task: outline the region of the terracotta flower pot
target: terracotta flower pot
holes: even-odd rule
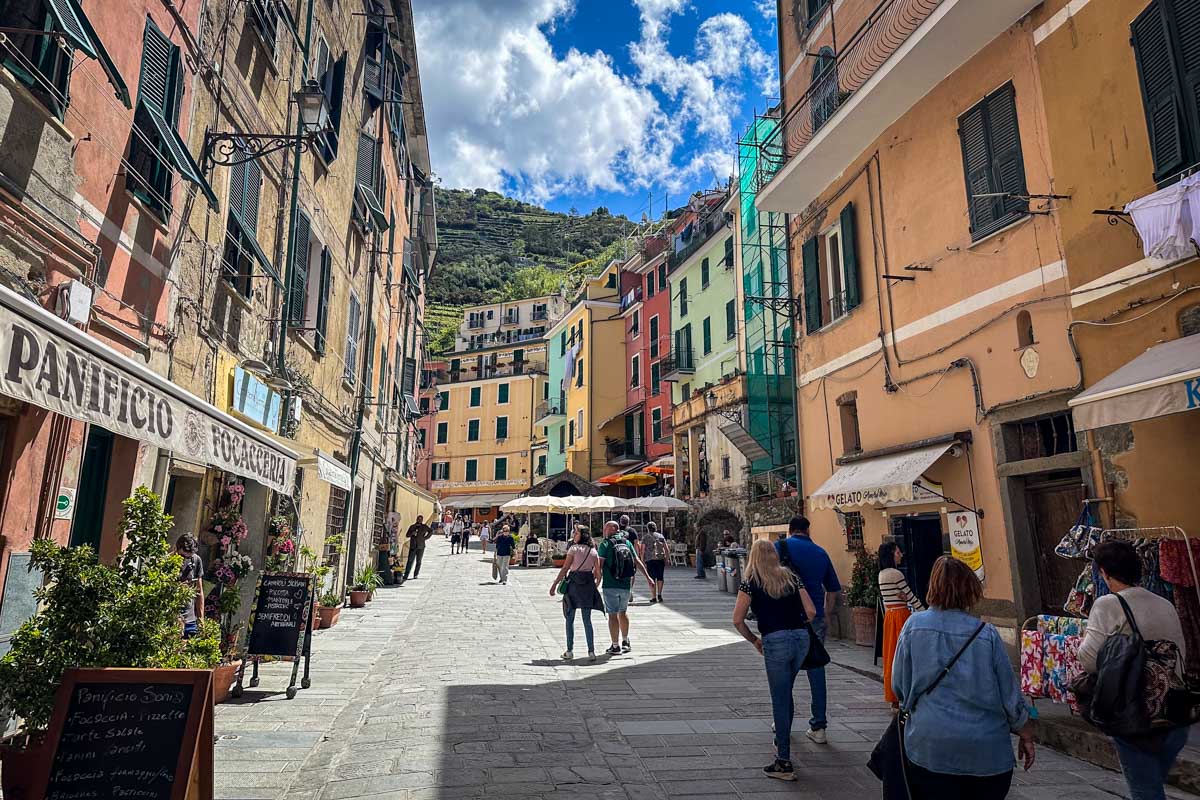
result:
[[[320,625],[318,603],[314,600],[312,607],[312,611],[310,623],[310,630],[316,630]]]
[[[49,770],[52,754],[49,747],[39,738],[23,749],[0,745],[0,790],[5,798],[16,800],[33,800],[32,784],[36,776]]]
[[[320,624],[320,629],[327,629],[336,625],[340,617],[341,606],[327,607],[323,606],[319,608]]]
[[[214,705],[222,703],[228,699],[231,687],[236,679],[237,672],[241,665],[241,659],[230,663],[219,665],[213,669],[213,688]]]
[[[856,645],[873,647],[876,639],[876,612],[875,608],[852,607],[851,612],[855,636]]]
[[[356,590],[349,591],[350,605],[353,608],[360,608],[365,607],[368,598],[369,592]]]
[[[367,601],[370,602],[373,600],[374,592],[374,590],[370,590],[367,594]]]

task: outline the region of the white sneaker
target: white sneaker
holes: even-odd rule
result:
[[[563,653],[561,657],[564,660],[568,660],[568,661],[573,659],[573,652],[569,650]]]
[[[823,745],[828,743],[826,731],[823,729],[809,729],[806,733],[806,737],[812,742]]]

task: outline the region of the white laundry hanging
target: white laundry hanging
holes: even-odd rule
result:
[[[1198,205],[1188,203],[1191,185],[1185,180],[1133,201],[1126,206],[1125,210],[1131,217],[1142,241],[1145,256],[1173,260],[1184,257],[1196,251],[1190,241],[1193,228],[1192,215],[1186,212],[1185,206]]]

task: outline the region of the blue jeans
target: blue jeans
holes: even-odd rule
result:
[[[1161,746],[1153,752],[1142,750],[1130,741],[1117,737],[1113,737],[1122,771],[1130,792],[1130,800],[1165,800],[1164,784],[1171,767],[1188,740],[1188,727],[1174,729],[1167,734]]]
[[[825,667],[805,671],[810,688],[811,702],[811,715],[809,726],[812,730],[823,730],[828,727],[827,714],[827,691]],[[813,620],[811,624],[813,631],[821,642],[825,642],[827,629],[826,619],[822,616]]]
[[[705,552],[698,549],[696,552],[695,559],[697,570],[697,577],[706,577],[705,566],[704,564],[705,560]]]
[[[573,651],[575,614],[577,610],[582,613],[583,625],[589,654],[594,652],[594,639],[592,623],[590,616],[592,608],[575,608],[565,615],[567,651]]]
[[[803,629],[790,629],[770,633],[762,638],[762,646],[772,704],[777,754],[777,759],[790,761],[790,738],[794,712],[793,690],[796,677],[800,670],[809,646],[808,631]]]

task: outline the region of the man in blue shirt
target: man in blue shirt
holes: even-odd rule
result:
[[[495,540],[494,564],[496,565],[496,575],[500,584],[506,584],[509,570],[511,556],[515,543],[509,525],[504,525]]]
[[[790,520],[788,539],[775,543],[781,562],[787,564],[806,587],[815,607],[815,615],[811,624],[814,631],[823,643],[826,636],[827,626],[824,611],[826,606],[833,607],[841,586],[830,558],[825,550],[811,540],[809,519],[797,515]],[[825,670],[821,668],[806,670],[811,695],[811,714],[810,727],[806,734],[809,739],[819,744],[827,744],[827,694]]]

